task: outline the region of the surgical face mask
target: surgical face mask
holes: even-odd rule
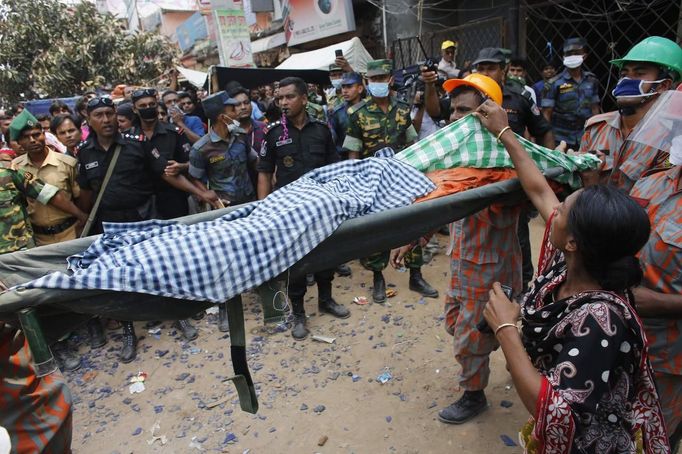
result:
[[[582,55],[570,55],[572,56],[568,56],[564,57],[563,62],[564,66],[570,69],[574,69],[577,68],[582,65],[582,64],[584,60],[584,56]]]
[[[336,90],[340,90],[342,85],[342,79],[331,79],[331,83],[334,89]]]
[[[370,82],[367,87],[368,90],[372,96],[380,98],[386,98],[389,94],[389,86],[388,82]]]
[[[236,119],[232,119],[232,118],[226,115],[230,120],[229,122],[224,122],[224,123],[227,128],[229,133],[232,134],[236,133],[241,131],[240,123]]]
[[[650,88],[649,92],[644,93],[643,88],[644,83],[657,84],[663,82],[665,79],[651,81],[645,80],[633,79],[628,77],[624,77],[620,79],[615,87],[612,91],[612,95],[617,98],[633,98],[648,97],[655,94],[655,85]]]
[[[146,120],[152,120],[158,117],[158,108],[155,106],[151,107],[143,108],[138,109],[138,112],[141,119]]]
[[[682,135],[672,138],[671,146],[669,152],[669,160],[672,165],[678,166],[682,165]]]

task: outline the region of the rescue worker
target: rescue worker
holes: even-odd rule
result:
[[[551,122],[555,140],[557,145],[563,140],[570,149],[578,150],[583,132],[586,120],[592,116],[600,113],[599,82],[594,74],[582,68],[588,55],[585,40],[581,38],[568,38],[564,44],[563,49],[563,63],[565,68],[548,87],[543,94],[541,106],[543,114],[547,120]]]
[[[477,326],[483,319],[483,311],[489,298],[489,290],[496,281],[511,288],[515,296],[522,291],[522,258],[518,236],[518,224],[523,205],[494,204],[474,214],[450,224],[450,245],[451,275],[445,301],[445,330],[453,336],[455,358],[461,367],[457,384],[464,392],[458,400],[438,413],[438,419],[442,422],[452,424],[464,423],[488,408],[484,390],[488,384],[490,372],[489,356],[499,345],[493,333],[478,331]],[[473,112],[488,98],[501,105],[503,101],[502,89],[493,79],[478,73],[474,73],[462,79],[450,79],[444,83],[444,88],[450,94],[452,115],[447,123],[452,123]],[[398,268],[403,255],[409,251],[410,245],[392,252],[392,265]]]
[[[545,119],[538,108],[532,101],[530,93],[520,89],[518,84],[506,83],[505,78],[506,59],[501,49],[497,48],[484,48],[479,51],[477,59],[472,63],[477,73],[485,75],[495,80],[502,89],[503,97],[502,107],[506,110],[510,126],[513,132],[524,137],[526,130],[536,139],[537,143],[549,148],[554,148],[555,144],[550,124]],[[425,101],[427,113],[434,119],[450,119],[450,103],[439,102],[435,86],[437,78],[435,72],[423,70],[422,74],[425,84]],[[531,215],[527,209],[519,223],[519,239],[523,256],[523,276],[524,290],[532,279],[534,273],[532,261],[528,223]]]
[[[456,67],[457,42],[450,40],[444,40],[441,45],[441,59],[438,64],[437,70],[441,78],[446,80],[449,79],[460,78],[462,71]]]
[[[341,82],[341,91],[343,102],[339,104],[331,111],[330,118],[330,126],[336,145],[336,147],[342,159],[348,159],[347,150],[343,149],[343,144],[349,123],[349,118],[348,109],[357,104],[363,99],[365,91],[361,75],[357,73],[344,73]]]
[[[325,91],[327,102],[327,111],[331,112],[338,106],[343,103],[342,92],[343,69],[335,63],[330,65],[329,66],[329,77],[332,87]]]
[[[348,109],[349,124],[343,146],[348,152],[350,159],[368,158],[381,148],[389,147],[398,152],[414,142],[418,135],[411,121],[409,105],[390,95],[390,87],[393,82],[393,65],[391,60],[374,60],[367,63],[367,72],[369,97]],[[381,304],[386,301],[386,284],[382,271],[388,266],[390,250],[373,254],[361,260],[362,265],[373,273],[373,302]],[[425,281],[422,275],[423,256],[421,247],[416,247],[404,261],[410,270],[409,289],[426,297],[438,298],[438,291]]]
[[[258,186],[258,199],[264,199],[273,191],[294,181],[310,170],[330,164],[339,160],[329,129],[325,123],[317,120],[307,114],[306,110],[307,98],[307,87],[302,79],[295,77],[288,77],[280,81],[278,93],[280,105],[283,113],[282,120],[269,125],[257,167],[259,173]],[[288,281],[288,293],[292,307],[293,317],[292,336],[298,340],[304,339],[308,334],[304,303],[304,297],[307,289],[306,278],[304,276]],[[335,302],[332,296],[332,281],[334,277],[334,268],[318,272],[314,275],[318,288],[318,308],[320,312],[327,313],[338,318],[346,318],[350,316],[349,310]],[[273,174],[276,181],[273,188]]]
[[[620,69],[621,78],[612,92],[619,110],[594,116],[587,121],[580,148],[581,151],[598,151],[604,154],[605,163],[603,167],[602,181],[607,182],[627,191],[631,190],[635,183],[650,169],[668,166],[668,152],[643,144],[627,140],[630,133],[654,104],[660,94],[672,88],[674,82],[678,82],[682,74],[682,49],[675,42],[663,37],[653,36],[645,39],[631,48],[629,52],[622,58],[610,61]]]
[[[158,150],[147,151],[142,145],[145,140],[145,135],[118,134],[114,103],[110,98],[98,97],[87,102],[88,123],[91,132],[87,140],[81,143],[76,149],[79,165],[78,183],[81,188],[79,204],[86,212],[91,210],[98,192],[102,190],[103,181],[114,153],[118,153],[118,158],[107,186],[104,190],[94,224],[95,232],[102,233],[102,222],[134,222],[151,219],[152,213],[152,197],[154,190],[154,181],[159,177],[173,186],[195,195],[200,199],[217,207],[217,195],[211,191],[204,191],[190,183],[184,176],[166,173],[167,161]],[[124,333],[120,358],[122,362],[127,363],[135,360],[137,342],[132,321],[124,321],[122,324]]]

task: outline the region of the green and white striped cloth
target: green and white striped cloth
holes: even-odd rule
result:
[[[503,145],[498,143],[495,136],[484,127],[477,118],[472,115],[467,116],[445,127],[417,142],[396,155],[397,158],[423,172],[459,167],[482,168],[514,168],[512,161]],[[575,189],[582,186],[580,178],[575,172],[596,169],[600,162],[599,158],[590,154],[570,155],[535,144],[517,135],[517,139],[542,171],[556,166],[568,170],[555,180],[567,184]]]

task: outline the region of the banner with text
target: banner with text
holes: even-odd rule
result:
[[[243,9],[214,9],[213,12],[215,22],[221,65],[231,67],[254,67],[248,26],[245,17]]]

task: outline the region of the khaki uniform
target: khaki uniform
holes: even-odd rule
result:
[[[27,153],[12,160],[12,168],[21,169],[34,175],[44,182],[52,185],[63,191],[64,194],[70,201],[80,196],[80,187],[76,181],[77,169],[77,160],[73,157],[62,154],[48,146],[48,152],[44,161],[39,168],[31,161]],[[77,220],[71,215],[49,205],[44,205],[28,200],[28,211],[33,228],[35,241],[38,246],[57,243],[77,238],[76,230]]]

